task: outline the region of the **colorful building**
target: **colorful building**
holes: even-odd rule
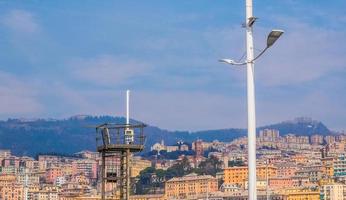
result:
[[[48,169],[47,170],[45,174],[46,182],[49,183],[55,183],[55,182],[57,178],[57,177],[61,177],[63,174],[62,175],[62,170],[60,168],[56,167],[52,167]]]
[[[322,185],[321,188],[321,192],[320,190],[321,195],[320,199],[323,200],[344,200],[346,196],[344,196],[344,192],[346,192],[346,185],[334,183],[330,184]]]
[[[336,160],[335,158],[333,165],[334,177],[340,180],[345,180],[346,178],[346,158],[345,154],[342,154],[338,156]]]
[[[248,177],[248,167],[246,166],[242,166],[238,167],[233,167],[225,168],[224,171],[224,183],[228,184],[232,184],[244,187],[245,185],[245,181],[247,181]],[[257,178],[259,179],[263,179],[275,177],[277,176],[277,167],[270,165],[266,166],[264,165],[262,166],[258,166],[256,172]]]
[[[197,140],[193,142],[192,145],[192,150],[194,150],[196,154],[196,157],[200,157],[203,156],[204,150],[203,145],[203,141],[201,140]]]
[[[281,195],[282,194],[286,196],[286,200],[320,200],[320,191],[318,190],[314,190],[303,188],[295,188],[291,189],[286,189],[281,191]]]
[[[334,176],[334,157],[324,157],[326,158],[321,158],[322,170],[323,174],[328,177],[330,177]]]
[[[10,184],[12,185],[3,186],[5,187],[0,187],[0,199],[5,200],[18,200],[23,199],[24,195],[24,189],[22,185],[16,184]]]
[[[196,174],[190,174],[183,177],[176,177],[171,179],[166,182],[165,188],[165,192],[167,199],[189,199],[202,195],[206,195],[210,193],[218,191],[218,183],[216,178],[212,176],[208,175],[205,175],[199,176]]]
[[[293,179],[290,177],[273,177],[268,180],[270,189],[280,189],[293,187]]]

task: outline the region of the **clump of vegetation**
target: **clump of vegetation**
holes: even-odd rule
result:
[[[174,177],[181,177],[191,173],[195,173],[199,175],[210,175],[215,176],[217,172],[220,172],[222,163],[215,156],[211,156],[211,157],[207,159],[199,164],[198,168],[193,168],[187,158],[185,157],[177,163],[171,167],[166,170],[160,169],[156,169],[152,167],[149,167],[142,171],[141,171],[134,188],[134,193],[139,194],[147,194],[154,193],[164,188],[164,182]]]

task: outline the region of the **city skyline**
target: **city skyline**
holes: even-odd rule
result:
[[[58,3],[54,2],[32,1],[24,3],[17,1],[1,1],[0,6],[0,52],[0,92],[2,96],[0,102],[0,119],[6,119],[10,117],[35,117],[63,118],[78,114],[125,116],[125,90],[132,89],[133,94],[131,117],[164,128],[175,130],[197,130],[246,126],[246,100],[245,69],[232,69],[217,62],[219,58],[227,57],[240,58],[245,51],[244,36],[242,26],[244,15],[243,1],[213,1],[165,2],[161,1],[141,2],[105,2],[79,1]],[[339,45],[346,42],[346,18],[342,11],[346,3],[342,1],[327,2],[321,1],[314,2],[289,0],[277,2],[267,1],[255,1],[254,15],[259,17],[255,30],[255,49],[263,49],[267,31],[273,28],[281,28],[285,30],[285,36],[256,65],[256,100],[259,126],[303,116],[307,116],[324,122],[330,129],[341,130],[345,128],[346,113],[344,111],[345,103],[345,60],[346,47]]]
[[[164,141],[158,142],[152,145],[150,150],[131,156],[129,172],[133,186],[132,193],[128,199],[164,200],[177,199],[248,199],[247,193],[248,187],[246,162],[248,162],[247,151],[247,139],[243,137],[228,141],[206,141],[195,138],[190,144],[179,140],[174,144],[166,146]],[[340,200],[345,198],[346,187],[345,182],[345,155],[346,135],[326,135],[296,136],[292,134],[282,135],[276,129],[265,129],[260,132],[257,142],[257,181],[258,199],[273,199],[267,196],[277,199],[309,199],[313,200],[330,199]],[[90,199],[95,200],[102,199],[100,193],[100,174],[105,172],[102,166],[106,166],[107,181],[105,184],[106,196],[116,198],[121,185],[114,181],[114,174],[120,174],[121,156],[117,155],[103,157],[100,153],[93,150],[79,150],[70,154],[52,153],[40,153],[33,157],[14,154],[10,149],[0,149],[0,198],[11,200],[21,199],[36,200]]]

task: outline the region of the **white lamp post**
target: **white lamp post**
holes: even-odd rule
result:
[[[254,61],[260,57],[268,48],[272,46],[279,37],[283,34],[283,30],[274,30],[269,33],[267,40],[267,46],[258,56],[254,57],[253,33],[253,29],[252,27],[257,18],[253,17],[253,11],[252,0],[246,0],[246,49],[247,57],[245,62],[236,62],[231,59],[222,59],[218,61],[233,65],[247,65],[247,93],[248,127],[248,200],[257,200],[256,179],[256,125],[255,102],[255,96],[254,73]]]

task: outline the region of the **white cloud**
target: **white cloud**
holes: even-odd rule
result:
[[[246,99],[239,94],[239,90],[244,89],[245,95],[244,78],[245,74],[234,69],[228,71],[226,66],[217,63],[217,58],[228,57],[241,57],[244,43],[242,29],[233,28],[209,30],[201,35],[210,55],[202,57],[195,51],[196,45],[190,45],[189,49],[184,49],[184,52],[193,52],[192,56],[182,54],[172,55],[163,54],[163,61],[150,61],[158,66],[182,69],[181,73],[173,74],[163,73],[164,77],[155,78],[158,88],[156,93],[147,88],[146,92],[142,91],[134,91],[133,95],[135,95],[133,117],[139,120],[165,128],[183,130],[210,129],[224,127],[246,127]],[[300,96],[289,96],[295,91],[281,95],[281,100],[277,95],[277,88],[283,85],[295,86],[299,89],[302,83],[317,81],[332,72],[343,70],[344,57],[340,56],[346,49],[339,46],[339,41],[333,38],[342,38],[343,33],[335,30],[327,30],[300,23],[287,22],[284,35],[256,64],[256,82],[262,91],[268,91],[268,97],[257,100],[258,104],[258,124],[263,125],[293,118],[299,116],[309,116],[321,120],[331,121],[335,117],[332,110],[327,111],[319,108],[330,105],[334,103],[333,110],[340,110],[338,105],[343,105],[330,98],[322,98],[320,93],[313,90],[307,90],[307,94]],[[122,83],[131,78],[141,79],[140,74],[146,73],[146,69],[154,69],[145,64],[108,55],[94,58],[81,60],[72,62],[76,69],[73,74],[80,79],[91,81],[104,86]],[[229,91],[230,96],[209,92],[210,88],[204,88],[206,83],[212,84],[216,83],[220,84],[223,80],[237,87],[238,91]],[[267,32],[266,28],[258,27],[256,31],[256,48],[263,46]],[[99,105],[89,110],[93,113],[110,113],[107,109],[111,106],[117,107],[115,100],[114,105],[109,103]],[[98,96],[102,99],[113,98],[118,99],[122,97],[116,94],[111,97],[105,94]],[[164,44],[159,49],[163,50],[169,46],[169,40],[164,40]],[[150,76],[154,76],[157,68],[148,72]],[[123,113],[114,109],[115,113]],[[190,40],[191,44],[200,40],[194,41]],[[204,66],[198,70],[197,66]],[[193,66],[186,68],[180,66]],[[161,89],[174,89],[166,91]],[[193,70],[193,75],[189,74]],[[222,81],[217,81],[220,77]]]
[[[346,53],[346,48],[340,44],[345,42],[344,36],[345,32],[314,27],[310,25],[301,23],[292,23],[290,24],[286,24],[286,32],[268,52],[261,58],[257,61],[256,68],[258,81],[268,86],[274,86],[298,84],[309,81],[317,81],[329,73],[339,71],[344,71],[346,60],[343,55]]]
[[[2,23],[13,31],[17,32],[18,33],[24,33],[22,34],[33,33],[37,32],[41,29],[37,23],[33,14],[27,11],[23,10],[11,10],[11,11],[1,19]]]
[[[145,63],[137,61],[133,59],[122,58],[109,55],[104,55],[89,59],[76,59],[70,62],[68,65],[71,66],[72,74],[73,78],[76,78],[83,81],[88,81],[94,84],[99,85],[111,86],[117,84],[123,83],[136,76],[145,74],[151,67]]]
[[[16,116],[20,117],[25,116],[37,116],[35,115],[43,109],[37,98],[38,93],[36,89],[25,82],[26,81],[18,80],[17,78],[10,74],[0,71],[0,108],[2,117]]]
[[[158,125],[159,127],[174,130],[191,130],[214,129],[233,127],[242,127],[246,126],[245,122],[246,110],[246,101],[241,98],[226,97],[221,95],[198,92],[177,92],[169,91],[157,93],[153,92],[133,91],[132,94],[133,98],[132,115],[135,118],[153,125]]]
[[[257,116],[258,126],[266,125],[302,116],[312,117],[314,119],[322,121],[329,128],[333,130],[340,130],[345,128],[344,121],[346,117],[346,113],[344,112],[344,108],[346,105],[344,100],[346,95],[341,94],[339,98],[335,98],[334,96],[330,96],[327,91],[317,88],[304,95],[293,95],[285,94],[284,92],[280,95],[274,92],[269,96],[265,98],[261,98],[257,99]],[[330,88],[327,90],[333,90],[336,88]]]

